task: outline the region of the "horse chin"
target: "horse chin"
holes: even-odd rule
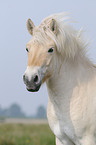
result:
[[[28,88],[26,89],[30,92],[38,92],[40,88],[41,85],[38,86],[33,89],[34,88]]]

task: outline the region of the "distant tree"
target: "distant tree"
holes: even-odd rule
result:
[[[3,109],[1,108],[1,104],[0,107],[0,116],[4,115],[3,114]]]
[[[46,111],[44,107],[45,106],[39,106],[37,109],[36,118],[38,118],[42,119],[46,118]]]
[[[6,111],[6,113],[5,113],[7,117],[25,117],[25,115],[22,111],[20,106],[17,104],[12,104]]]

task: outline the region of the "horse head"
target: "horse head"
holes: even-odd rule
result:
[[[50,22],[49,20],[43,23],[37,27],[35,27],[35,26],[31,20],[32,19],[28,19],[27,22],[27,27],[28,31],[32,36],[31,40],[27,43],[26,48],[26,50],[28,54],[28,61],[27,68],[23,76],[24,84],[25,82],[27,90],[32,92],[37,91],[38,91],[42,83],[46,81],[47,79],[51,77],[54,70],[54,63],[56,51],[56,47],[55,43],[52,38],[47,34],[50,34],[54,36],[56,36],[58,32],[57,28],[57,24],[55,20],[54,19],[50,19]]]

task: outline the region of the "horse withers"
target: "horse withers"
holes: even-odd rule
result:
[[[42,84],[46,82],[49,97],[48,102],[47,116],[49,125],[56,137],[56,145],[96,145],[96,138],[95,140],[96,132],[96,69],[93,63],[87,58],[86,52],[87,46],[82,37],[82,31],[78,31],[73,28],[68,20],[66,14],[62,13],[63,14],[58,14],[52,15],[44,19],[39,26],[35,26],[31,20],[32,19],[27,19],[27,28],[29,32],[32,36],[31,40],[27,43],[26,50],[28,53],[28,65],[23,77],[24,82],[26,85],[27,90],[33,92],[38,91]]]

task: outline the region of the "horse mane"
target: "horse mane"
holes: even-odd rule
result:
[[[64,13],[60,13],[58,14],[54,14],[44,19],[39,26],[44,32],[46,29],[46,34],[55,42],[57,49],[57,51],[61,53],[61,55],[65,56],[69,58],[70,57],[74,58],[78,53],[82,53],[82,55],[85,55],[87,49],[86,49],[88,45],[82,37],[82,32],[84,32],[80,29],[79,31],[74,29],[70,24],[71,23],[72,23],[71,19],[69,18],[68,14]],[[55,19],[57,24],[58,34],[59,35],[55,35],[54,32],[53,34],[49,27],[50,21],[53,19]]]

